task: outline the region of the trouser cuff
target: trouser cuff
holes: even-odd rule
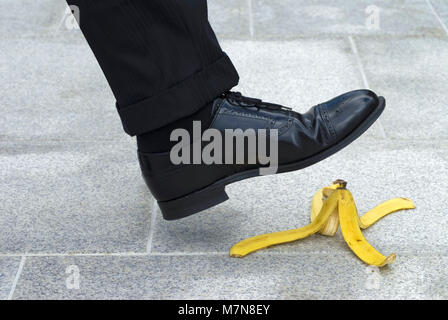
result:
[[[123,124],[124,131],[132,136],[142,134],[165,126],[170,123],[195,113],[204,106],[220,95],[238,84],[239,78],[238,74],[236,70],[228,56],[225,53],[220,59],[172,87],[165,90],[154,96],[128,106],[117,106],[118,111]]]

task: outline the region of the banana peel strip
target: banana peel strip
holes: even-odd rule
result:
[[[361,260],[370,265],[381,267],[394,262],[397,255],[393,254],[386,257],[379,252],[372,246],[367,241],[362,234],[359,224],[359,220],[355,204],[352,196],[348,190],[341,190],[341,197],[338,203],[338,209],[340,218],[341,230],[344,239],[350,248]]]
[[[391,263],[395,261],[396,255],[392,254],[386,257],[369,244],[362,234],[360,229],[365,229],[372,225],[382,218],[391,213],[401,210],[415,208],[412,200],[405,198],[395,198],[382,203],[366,213],[361,218],[359,217],[353,197],[347,189],[341,188],[341,184],[335,183],[330,186],[320,189],[313,197],[311,212],[311,223],[304,227],[297,229],[261,235],[246,239],[236,244],[230,249],[230,257],[243,257],[255,251],[272,246],[302,239],[318,232],[323,235],[334,236],[340,225],[343,237],[351,249],[361,260],[370,265],[381,267]]]
[[[362,229],[366,229],[387,215],[394,212],[402,210],[410,209],[414,209],[415,206],[412,200],[405,198],[395,198],[382,203],[374,208],[370,210],[366,213],[360,218],[360,226]]]
[[[243,257],[252,252],[275,245],[291,242],[305,238],[319,231],[322,226],[327,220],[331,213],[336,209],[338,204],[339,193],[334,192],[325,202],[322,207],[319,214],[313,222],[306,226],[298,229],[272,233],[257,236],[246,239],[236,244],[230,249],[230,257]]]

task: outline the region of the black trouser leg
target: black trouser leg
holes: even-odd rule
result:
[[[67,0],[69,5],[79,6],[80,19],[79,23],[82,31],[97,59],[117,100],[117,106],[125,131],[131,135],[137,135],[160,128],[196,112],[209,102],[238,83],[238,75],[229,58],[221,49],[208,20],[206,0]]]

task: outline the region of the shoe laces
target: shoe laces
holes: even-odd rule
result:
[[[227,99],[231,102],[239,106],[244,107],[255,107],[273,110],[292,110],[292,108],[287,107],[277,104],[270,103],[264,102],[260,99],[243,96],[240,92],[235,92],[229,91],[225,93],[224,92],[223,97]]]

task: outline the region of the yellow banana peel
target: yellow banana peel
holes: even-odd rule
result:
[[[229,253],[233,257],[242,257],[254,251],[274,245],[290,242],[305,238],[315,233],[320,230],[322,226],[328,219],[330,215],[338,206],[338,194],[334,193],[324,203],[321,211],[314,221],[307,226],[297,229],[261,235],[246,239],[234,245]]]
[[[243,257],[255,251],[272,246],[302,239],[316,233],[328,236],[335,236],[340,224],[342,234],[344,239],[352,251],[363,261],[367,264],[381,267],[394,262],[396,257],[395,254],[384,256],[368,243],[362,234],[360,229],[365,229],[372,225],[385,216],[396,211],[415,208],[412,200],[404,198],[397,198],[389,200],[381,204],[359,217],[353,197],[349,190],[346,187],[346,182],[342,180],[336,180],[332,185],[320,189],[313,197],[310,217],[312,222],[304,227],[297,229],[260,235],[246,239],[236,244],[230,249],[230,257]]]

